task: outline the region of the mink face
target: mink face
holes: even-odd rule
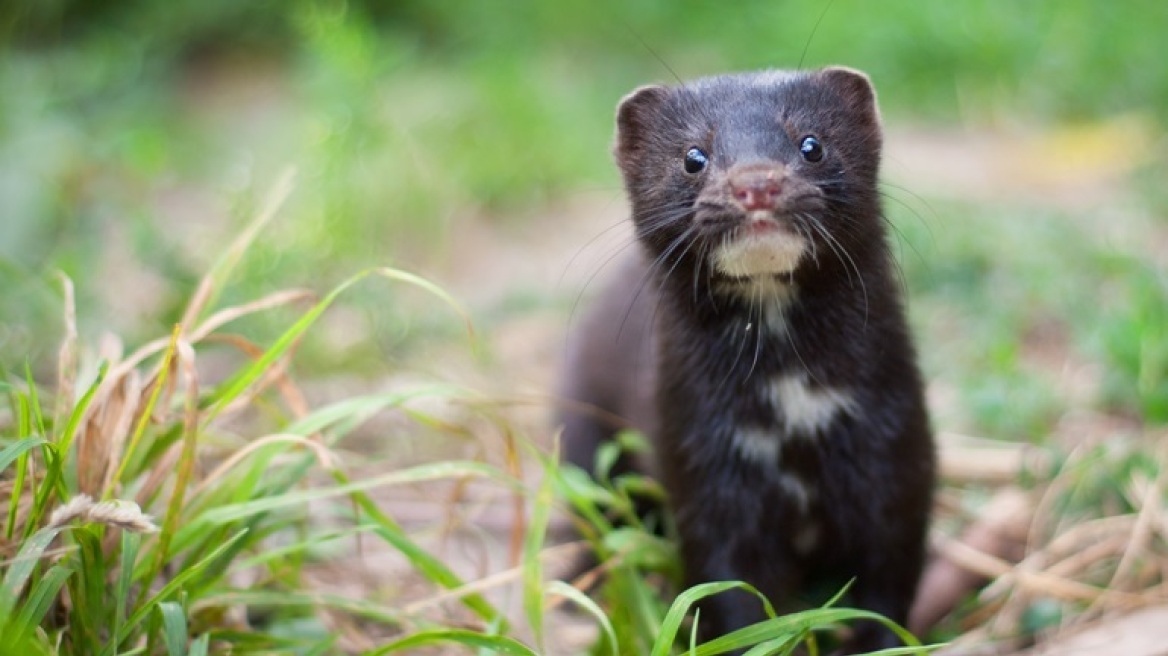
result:
[[[712,284],[715,290],[757,295],[760,282],[788,283],[796,279],[837,274],[861,250],[884,247],[875,188],[881,140],[879,119],[870,85],[865,78],[842,68],[813,73],[768,72],[711,78],[676,88],[643,87],[626,98],[619,108],[616,154],[632,204],[637,236],[659,268],[682,272],[698,285]]]
[[[808,600],[808,591],[853,581],[852,603],[904,623],[920,575],[934,476],[934,454],[921,383],[892,269],[876,187],[882,134],[874,93],[866,76],[848,69],[832,68],[814,72],[773,71],[708,78],[676,87],[646,86],[625,97],[618,110],[615,154],[628,192],[639,249],[571,338],[563,391],[568,399],[626,419],[649,436],[655,446],[651,468],[666,488],[679,533],[687,583],[744,579],[786,609]],[[730,593],[703,601],[699,630],[708,638],[765,619],[759,602],[745,593]],[[617,428],[588,415],[564,413],[567,459],[591,471],[596,450]],[[860,625],[843,650],[850,653],[898,644],[893,634],[872,623]]]

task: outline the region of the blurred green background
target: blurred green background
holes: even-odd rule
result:
[[[507,234],[570,218],[580,195],[600,196],[618,217],[624,202],[609,154],[613,106],[633,86],[738,69],[846,64],[871,73],[891,135],[921,147],[899,155],[902,173],[885,190],[928,373],[938,400],[941,427],[1037,439],[1088,408],[1126,426],[1168,421],[1168,192],[1165,188],[1168,79],[1163,38],[1168,2],[1064,0],[1058,3],[867,1],[502,1],[288,2],[43,0],[0,4],[0,368],[49,375],[61,333],[59,269],[76,283],[83,337],[113,330],[131,344],[168,331],[200,277],[255,211],[266,191],[289,164],[299,170],[294,193],[246,261],[223,304],[299,285],[322,291],[365,266],[393,264],[441,278],[460,258],[447,246],[469,220]],[[307,344],[299,362],[302,375],[382,375],[409,354],[420,335],[458,334],[448,315],[434,317],[383,288],[360,287],[340,307],[345,337]],[[533,283],[489,304],[466,298],[482,330],[536,308],[569,314],[578,291]],[[990,142],[1000,146],[971,170],[995,172],[994,153],[1016,153],[1000,167],[1038,176],[1030,193],[1000,193],[992,183],[967,194],[960,156]],[[929,168],[953,167],[954,188],[942,189],[911,177],[913,152],[933,156]],[[1084,199],[1066,191],[1082,185],[1038,185],[1067,166],[1103,192]],[[291,321],[279,313],[247,322],[242,329],[263,340]]]

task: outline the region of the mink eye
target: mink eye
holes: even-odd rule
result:
[[[822,160],[824,153],[823,146],[817,138],[813,136],[806,136],[801,140],[800,147],[801,156],[807,161],[813,163]]]
[[[690,174],[696,174],[705,169],[709,162],[708,157],[705,152],[698,148],[694,147],[689,149],[685,154],[684,163],[684,170]]]

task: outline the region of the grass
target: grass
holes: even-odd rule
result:
[[[877,82],[888,126],[1015,134],[1020,147],[1000,166],[1015,171],[1081,172],[1111,193],[1105,203],[1080,200],[1064,188],[994,189],[980,197],[917,197],[913,180],[895,179],[888,204],[939,430],[1037,446],[1041,463],[1009,474],[1037,508],[1024,563],[978,562],[996,582],[929,640],[1022,638],[1154,599],[1166,538],[1154,529],[1162,491],[1157,440],[1168,417],[1168,281],[1160,252],[1168,214],[1162,118],[1168,110],[1168,68],[1157,65],[1166,4],[1077,1],[1033,6],[746,2],[734,13],[712,3],[605,2],[595,3],[321,3],[129,3],[103,9],[73,2],[7,4],[0,8],[0,324],[4,409],[0,411],[0,609],[2,646],[31,653],[387,652],[454,643],[511,654],[545,651],[558,635],[558,605],[575,605],[599,627],[598,653],[682,649],[691,638],[678,619],[699,590],[667,604],[676,555],[629,516],[628,492],[653,488],[642,478],[594,483],[556,465],[547,441],[509,413],[513,401],[449,382],[400,384],[402,369],[442,370],[432,353],[502,371],[493,329],[575,301],[520,289],[497,307],[469,297],[474,347],[449,294],[404,270],[440,273],[459,266],[448,244],[470,221],[513,233],[565,220],[581,191],[623,203],[607,149],[616,99],[634,85],[737,68],[844,63],[868,70]],[[474,501],[473,485],[488,486],[507,509],[504,573],[466,575],[461,554],[443,553],[433,538],[459,522],[398,523],[393,502],[420,481],[446,485],[426,494]],[[589,543],[610,563],[597,597],[549,578],[549,508],[571,505],[586,518]],[[358,596],[327,588],[322,566],[357,567],[345,555],[397,553],[422,590],[366,586]],[[842,618],[831,608],[777,619],[728,640],[774,654]],[[938,525],[951,534],[973,521],[1003,484],[948,475]],[[133,503],[159,530],[135,533],[110,521]],[[84,495],[107,504],[54,524],[52,511]],[[272,197],[263,190],[291,162],[301,173]],[[497,600],[516,581],[518,610]],[[1102,554],[1084,566],[1074,553]]]
[[[721,583],[692,588],[668,606],[647,571],[677,570],[676,555],[666,542],[637,526],[629,492],[653,488],[651,481],[634,478],[597,484],[520,437],[507,440],[541,468],[541,483],[525,485],[517,469],[521,453],[508,453],[499,463],[465,460],[427,462],[351,478],[342,451],[345,436],[379,413],[397,410],[431,426],[451,423],[411,404],[427,398],[481,405],[471,391],[449,385],[361,395],[311,410],[286,370],[291,357],[310,328],[341,295],[376,276],[421,288],[467,319],[457,302],[430,282],[396,269],[375,269],[353,276],[317,301],[298,290],[274,292],[252,303],[214,309],[233,273],[292,188],[286,175],[249,225],[203,279],[171,335],[147,343],[126,357],[86,363],[77,335],[70,281],[65,277],[67,331],[56,384],[45,388],[30,377],[5,383],[8,408],[0,425],[0,506],[7,509],[0,541],[0,651],[29,654],[390,653],[452,643],[496,653],[537,654],[549,644],[546,626],[550,600],[562,598],[581,606],[597,620],[607,653],[674,653],[674,643],[692,644],[690,653],[705,655],[754,646],[752,653],[786,653],[819,632],[855,619],[874,619],[890,624],[911,646],[920,644],[905,630],[863,611],[825,607],[779,618],[763,598],[770,620],[698,647],[685,632],[684,620],[694,601],[743,584]],[[485,595],[500,583],[466,581],[401,526],[375,495],[379,490],[434,481],[475,482],[496,485],[519,504],[512,530],[522,545],[514,570],[521,583],[523,627],[515,628],[503,609]],[[353,539],[362,551],[375,543],[400,555],[437,601],[354,597],[313,589],[308,572]],[[543,569],[550,512],[560,502],[577,508],[608,570],[601,606],[576,588],[547,578]],[[275,340],[263,347],[226,330],[243,316],[309,300],[309,308]],[[237,369],[208,381],[199,364],[217,342],[239,350]],[[456,605],[444,621],[416,609]],[[609,508],[634,523],[630,528],[614,529]],[[919,648],[886,653],[923,653]]]

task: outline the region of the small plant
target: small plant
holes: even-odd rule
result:
[[[1113,258],[1107,273],[1126,282],[1107,313],[1101,317],[1098,340],[1108,364],[1105,395],[1110,403],[1136,413],[1149,424],[1160,425],[1168,423],[1168,277],[1134,259]]]
[[[0,500],[6,510],[0,542],[0,654],[221,653],[320,652],[338,647],[325,625],[326,609],[378,621],[400,630],[408,618],[398,609],[359,599],[332,599],[298,586],[303,555],[327,543],[360,534],[383,540],[405,555],[417,570],[441,587],[456,588],[464,584],[450,569],[417,545],[368,495],[375,488],[443,477],[485,477],[514,487],[514,479],[481,462],[447,462],[406,469],[359,481],[348,480],[332,451],[339,439],[373,413],[421,397],[463,394],[452,386],[365,395],[310,412],[286,372],[289,356],[307,329],[343,291],[365,277],[378,276],[417,285],[452,303],[440,289],[407,273],[381,268],[355,276],[318,301],[267,349],[222,331],[223,326],[249,314],[304,301],[312,295],[299,291],[279,292],[254,302],[203,315],[229,273],[290,190],[291,178],[285,177],[262,212],[204,280],[170,337],[153,341],[124,358],[107,358],[88,377],[79,362],[69,283],[66,279],[67,333],[51,410],[45,392],[31,379],[4,385],[10,408],[0,440]],[[250,360],[214,386],[202,383],[197,358],[201,349],[215,343],[234,345]],[[277,410],[277,432],[224,448],[225,423],[257,409]],[[312,528],[307,503],[342,498],[348,501],[358,516],[351,528],[323,532]],[[499,611],[476,593],[459,596],[468,611],[497,632],[507,626]],[[248,626],[247,608],[279,608],[263,628]],[[243,590],[232,583],[245,572],[260,583]],[[288,630],[307,617],[316,629]],[[479,643],[508,640],[485,631]],[[77,399],[69,392],[82,383]]]
[[[173,332],[122,357],[112,353],[95,365],[83,362],[72,307],[71,283],[65,278],[66,334],[55,388],[45,389],[30,376],[4,383],[10,411],[0,419],[0,506],[5,509],[0,540],[0,653],[70,655],[254,653],[390,653],[449,642],[503,654],[538,654],[556,642],[545,627],[548,608],[560,598],[573,602],[597,619],[601,653],[674,653],[676,644],[688,644],[692,654],[711,654],[757,645],[750,653],[787,653],[817,631],[847,620],[874,618],[867,612],[826,608],[778,618],[767,604],[770,620],[698,647],[682,621],[695,601],[743,583],[708,584],[682,593],[670,608],[662,599],[662,579],[646,572],[677,572],[676,555],[669,543],[639,523],[632,496],[661,494],[654,481],[636,475],[595,481],[528,444],[527,450],[543,470],[542,482],[532,488],[519,483],[520,441],[509,440],[504,468],[476,461],[437,461],[351,480],[335,448],[358,425],[378,412],[396,407],[433,426],[443,423],[410,403],[433,397],[481,403],[472,393],[450,385],[355,396],[312,411],[287,373],[290,356],[308,329],[345,290],[367,277],[381,277],[421,287],[458,310],[457,304],[433,284],[397,269],[375,269],[356,275],[316,302],[269,346],[263,347],[223,329],[248,314],[312,300],[307,291],[282,291],[243,305],[208,312],[229,274],[292,188],[286,176],[253,222],[204,279]],[[481,593],[497,584],[466,581],[411,537],[370,494],[380,488],[440,479],[489,481],[517,501],[517,567],[500,580],[521,579],[522,628]],[[416,576],[440,591],[429,603],[397,604],[318,592],[305,580],[303,568],[315,555],[356,538],[378,541],[405,557]],[[605,558],[603,592],[595,601],[570,584],[544,580],[545,536],[557,488],[591,528],[591,541]],[[247,356],[243,365],[214,383],[205,382],[198,356],[218,343],[233,346]],[[455,621],[438,619],[418,610],[448,602],[462,607]],[[250,429],[267,421],[272,431],[255,438],[231,438],[240,425]],[[337,626],[362,627],[362,640],[346,641]],[[338,526],[307,510],[311,503],[347,523]],[[615,508],[624,524],[611,522],[608,508]],[[909,645],[919,644],[897,627]],[[616,450],[603,454],[611,466]]]

